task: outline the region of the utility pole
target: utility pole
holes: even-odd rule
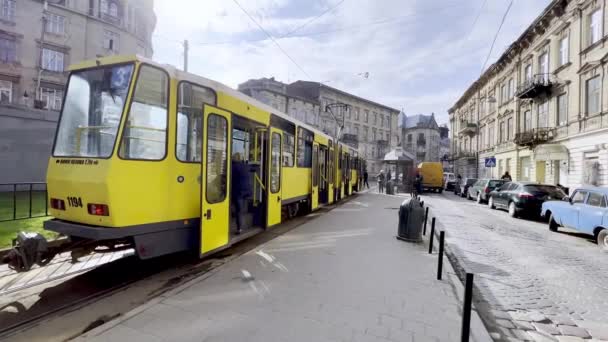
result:
[[[43,11],[41,21],[42,25],[41,29],[40,44],[40,51],[38,65],[37,85],[35,91],[36,95],[35,100],[41,101],[41,94],[40,90],[41,82],[41,77],[43,70],[43,59],[44,41],[47,22],[46,12],[48,8],[48,4],[45,0],[43,6]]]
[[[186,73],[188,70],[188,60],[189,48],[189,44],[188,40],[184,40],[183,44],[184,52],[184,63],[183,68]]]

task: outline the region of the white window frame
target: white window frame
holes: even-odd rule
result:
[[[601,88],[602,90],[601,80],[599,75],[590,78],[585,81],[585,111],[587,115],[592,114],[598,113],[601,109]],[[591,94],[589,85],[591,80],[597,80],[598,84],[598,86],[596,89],[597,105],[597,109],[592,111],[590,111],[590,102],[591,98],[590,96]]]
[[[64,35],[65,33],[65,24],[66,18],[63,16],[56,14],[52,13],[48,13],[46,17],[46,23],[45,32],[60,35]]]
[[[559,44],[559,66],[561,66],[566,65],[569,61],[569,35],[566,36],[560,39]]]
[[[58,72],[63,72],[65,68],[65,55],[63,52],[43,47],[42,56],[42,67],[44,70]]]
[[[545,128],[549,127],[550,123],[549,122],[549,101],[545,101],[537,104],[537,122],[536,124],[537,128]],[[544,122],[542,124],[544,125],[541,125],[541,113],[544,118]]]
[[[601,8],[599,8],[594,11],[590,13],[589,17],[588,36],[588,45],[591,45],[597,42],[601,39],[602,33],[603,12]]]
[[[63,99],[63,90],[58,89],[54,88],[40,87],[39,92],[40,100],[44,101],[44,109],[57,111],[61,110],[61,107]]]
[[[5,103],[11,103],[12,101],[13,87],[13,83],[10,81],[4,80],[0,80],[0,102]],[[8,98],[8,102],[3,102],[2,99],[3,95],[4,95]]]
[[[544,52],[538,57],[539,73],[544,81],[548,81],[549,73],[549,54],[548,52]]]
[[[556,120],[557,126],[562,126],[567,124],[568,120],[568,93],[561,93],[563,94],[559,94],[556,98]],[[564,120],[560,120],[560,109],[566,110],[565,111],[565,116]],[[565,103],[564,106],[560,105],[560,101],[561,97],[565,99]]]
[[[16,0],[0,0],[0,19],[12,22],[15,22],[16,4]]]
[[[524,73],[525,81],[531,81],[533,77],[533,73],[532,64],[528,64],[525,66]]]
[[[117,33],[109,30],[104,30],[103,41],[103,48],[110,51],[114,53],[118,53],[119,51],[120,39],[120,34]],[[110,41],[112,41],[112,46],[110,46]]]
[[[0,44],[0,49],[4,50],[2,51],[1,56],[7,55],[7,59],[0,58],[0,63],[13,63],[17,61],[17,45],[16,41],[10,38],[5,37],[1,37],[0,40],[1,42],[2,40],[2,44]]]

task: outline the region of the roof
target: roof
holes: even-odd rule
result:
[[[356,99],[360,101],[368,103],[385,109],[394,112],[399,112],[399,110],[376,102],[363,98],[341,90],[327,85],[319,82],[305,81],[300,80],[292,83],[287,86],[292,87],[304,86],[307,88],[314,87],[318,87],[319,89],[324,88],[342,95]]]
[[[385,155],[384,160],[385,161],[405,161],[409,160],[413,161],[415,160],[415,156],[409,152],[406,151],[399,147],[397,148],[392,150]]]
[[[586,185],[578,188],[576,188],[576,190],[580,190],[593,191],[602,193],[606,195],[608,195],[608,187],[598,187]]]
[[[404,113],[402,111],[399,115],[399,119],[398,124],[400,128],[414,128],[418,127],[423,128],[438,128],[437,124],[434,118],[434,114],[428,115],[419,114],[410,116],[408,116]]]

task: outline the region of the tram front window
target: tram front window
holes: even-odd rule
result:
[[[60,157],[81,157],[106,158],[111,156],[116,138],[133,71],[133,64],[105,67],[73,72],[70,77],[64,106],[62,112],[54,148],[53,155]]]

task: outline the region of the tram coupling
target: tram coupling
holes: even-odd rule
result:
[[[35,265],[43,266],[49,263],[57,253],[55,248],[50,248],[46,238],[40,234],[27,232],[20,232],[14,240],[13,238],[12,248],[1,260],[1,264],[8,264],[8,267],[18,272],[25,272],[30,270]]]

